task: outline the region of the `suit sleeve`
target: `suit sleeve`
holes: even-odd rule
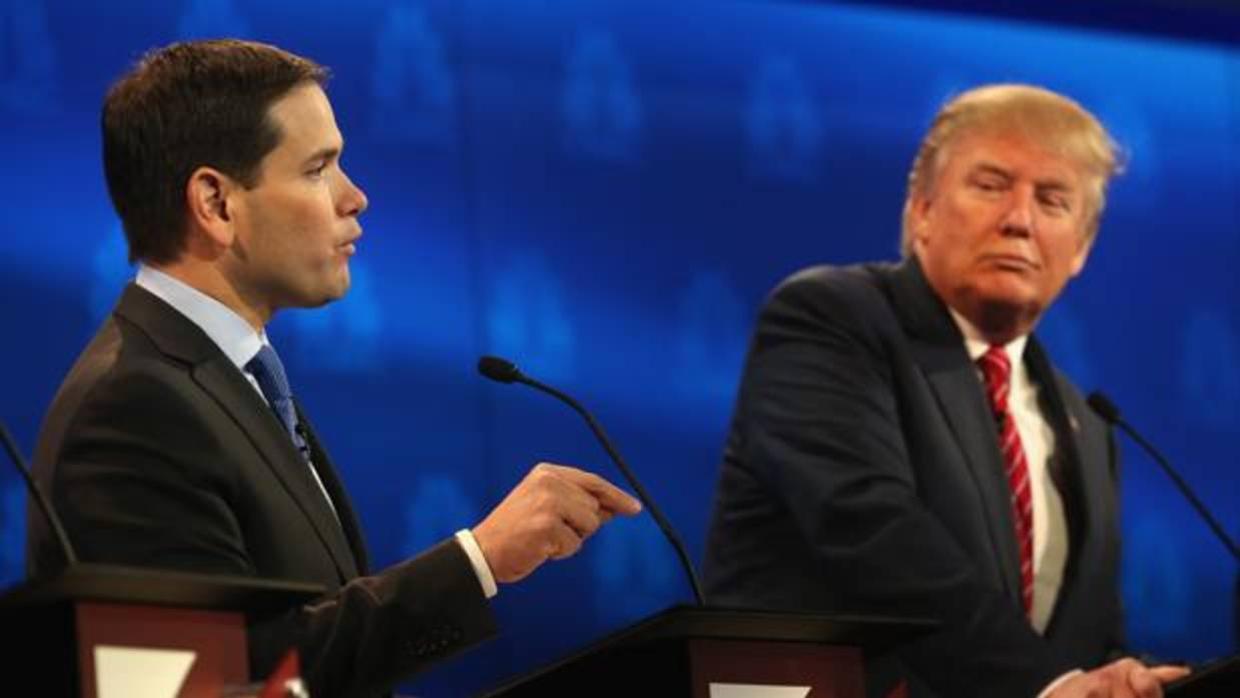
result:
[[[878,316],[891,317],[878,293],[857,284],[831,284],[823,280],[793,280],[775,292],[761,314],[742,385],[736,420],[740,432],[732,448],[788,512],[838,599],[851,611],[930,618],[942,623],[940,631],[901,650],[901,659],[939,695],[1033,697],[1054,678],[1074,667],[1059,657],[1031,629],[1014,603],[983,582],[967,552],[919,498],[918,481],[902,430],[902,421],[919,418],[907,412],[893,378],[891,337],[897,328],[879,328]],[[917,454],[918,459],[956,457],[952,454]]]
[[[218,436],[205,427],[196,407],[178,396],[176,379],[157,373],[132,373],[103,381],[73,413],[55,461],[52,495],[83,560],[198,572],[251,576],[258,573],[247,548],[236,506],[243,483]],[[420,555],[372,576],[356,578],[330,594],[280,616],[250,623],[251,671],[260,679],[289,647],[299,647],[304,675],[314,696],[370,696],[388,689],[398,680],[495,633],[495,621],[465,552],[450,538]]]

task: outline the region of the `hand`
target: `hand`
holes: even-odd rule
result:
[[[1134,659],[1125,658],[1091,671],[1072,677],[1056,688],[1047,698],[1161,698],[1163,694],[1162,685],[1180,678],[1190,673],[1187,668],[1174,666],[1147,667]]]
[[[559,559],[571,556],[580,548],[582,542],[616,514],[633,515],[641,511],[640,502],[596,475],[574,468],[540,462],[472,532],[497,582],[506,583],[521,580],[548,559]]]

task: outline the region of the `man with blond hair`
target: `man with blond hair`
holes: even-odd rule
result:
[[[1116,450],[1111,434],[1031,333],[1069,279],[1081,273],[1096,237],[1108,182],[1118,169],[1116,147],[1097,118],[1065,96],[1027,85],[992,85],[961,93],[939,112],[913,163],[903,215],[902,262],[804,269],[777,287],[762,310],[750,349],[723,461],[704,570],[709,598],[716,604],[817,612],[845,612],[926,617],[939,621],[940,629],[870,666],[870,695],[1010,698],[1162,695],[1161,685],[1183,671],[1121,659],[1123,618],[1118,591],[1119,547]]]

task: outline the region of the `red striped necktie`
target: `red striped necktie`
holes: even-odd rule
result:
[[[1031,486],[1027,460],[1016,424],[1008,403],[1011,380],[1011,363],[1003,346],[991,346],[985,354],[977,360],[983,374],[987,394],[998,425],[1000,448],[1010,489],[1016,538],[1020,553],[1021,575],[1021,597],[1026,616],[1031,612],[1033,595],[1033,532]]]

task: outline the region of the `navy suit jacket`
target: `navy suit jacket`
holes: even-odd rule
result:
[[[1065,670],[1098,666],[1120,647],[1122,622],[1117,577],[1119,548],[1115,448],[1112,434],[1063,375],[1054,370],[1035,337],[1028,342],[1024,360],[1040,391],[1041,408],[1057,437],[1051,468],[1065,502],[1071,546],[1062,586],[1045,636],[1038,635],[1025,619],[1019,599],[1019,556],[996,424],[975,367],[946,308],[929,287],[915,258],[901,263],[807,268],[775,289],[761,313],[747,359],[726,447],[707,544],[704,577],[711,604],[827,613],[852,612],[930,617],[943,623],[940,630],[873,664],[869,691],[878,695],[899,677],[909,678],[912,696],[1031,698]]]
[[[331,461],[305,417],[313,464],[335,507],[335,514],[281,423],[247,379],[197,325],[148,291],[130,284],[113,313],[80,356],[56,396],[43,426],[35,456],[34,473],[54,502],[83,561],[311,582],[328,588],[326,597],[249,628],[250,667],[255,679],[264,678],[288,647],[298,647],[309,690],[315,696],[369,696],[384,692],[398,680],[493,633],[495,622],[469,559],[453,539],[375,575],[368,575],[367,555],[357,518]],[[54,537],[33,510],[28,519],[28,573],[33,576],[54,572],[64,563]]]

